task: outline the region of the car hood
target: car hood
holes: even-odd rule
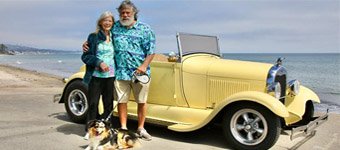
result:
[[[273,65],[271,64],[246,61],[232,60],[226,59],[222,59],[216,56],[204,54],[195,54],[197,55],[188,56],[184,57],[183,62],[183,71],[187,73],[207,75],[210,76],[228,78],[240,79],[257,80],[266,80],[268,72]]]

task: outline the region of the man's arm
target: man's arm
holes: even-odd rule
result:
[[[82,46],[83,52],[87,52],[89,49],[88,43],[89,42],[85,41]]]
[[[136,73],[140,74],[141,73],[145,73],[147,69],[147,68],[151,62],[155,54],[150,54],[152,55],[148,55],[145,59],[142,65],[137,68]]]
[[[136,73],[145,73],[147,70],[147,68],[151,62],[154,57],[155,53],[154,54],[155,46],[155,41],[156,41],[154,32],[149,28],[149,29],[146,33],[144,39],[143,37],[143,42],[142,46],[144,50],[143,50],[146,55],[147,55],[145,59],[144,60],[143,64],[137,68]]]

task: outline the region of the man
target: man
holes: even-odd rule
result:
[[[144,128],[144,125],[146,113],[146,104],[149,86],[150,82],[146,84],[136,83],[132,83],[131,81],[134,71],[138,74],[146,74],[150,75],[150,69],[149,65],[152,60],[154,56],[155,42],[155,36],[152,30],[148,25],[137,20],[138,9],[136,7],[131,1],[126,0],[121,3],[118,9],[120,19],[115,25],[112,31],[114,35],[114,40],[116,67],[116,78],[115,85],[119,102],[118,107],[118,112],[122,129],[127,129],[127,103],[129,99],[130,95],[130,88],[132,87],[135,99],[138,104],[137,113],[138,111],[138,126],[137,133],[143,138],[147,140],[151,140],[151,137]]]
[[[155,42],[155,36],[149,25],[148,25],[137,20],[138,9],[131,1],[125,0],[120,5],[117,9],[118,9],[120,20],[116,22],[112,30],[114,37],[114,43],[116,67],[115,74],[116,79],[115,82],[115,86],[117,93],[119,103],[118,106],[118,113],[122,129],[127,129],[127,103],[130,97],[131,87],[134,94],[135,99],[138,104],[137,112],[138,118],[138,125],[137,134],[142,138],[146,140],[151,140],[152,138],[144,128],[146,113],[146,105],[149,87],[150,82],[146,84],[138,83],[132,83],[131,81],[134,73],[141,74],[146,74],[150,76],[150,69],[149,65],[154,56]],[[85,42],[82,49],[86,50],[86,43]]]

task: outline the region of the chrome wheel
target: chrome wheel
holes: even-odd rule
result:
[[[230,106],[225,112],[222,125],[224,135],[227,141],[228,145],[234,149],[250,150],[255,149],[268,149],[272,147],[277,141],[281,131],[281,127],[280,118],[272,112],[266,107],[257,103],[252,102],[248,101],[243,101]]]
[[[230,126],[230,130],[233,136],[238,142],[249,146],[256,145],[262,142],[266,137],[268,133],[268,125],[266,120],[262,114],[255,110],[251,109],[242,109],[238,111],[231,117]]]
[[[87,98],[84,92],[78,89],[75,89],[71,91],[68,97],[68,106],[70,110],[73,114],[77,116],[81,116],[85,113],[88,108]]]
[[[69,81],[68,85],[66,85],[65,93],[64,98],[65,108],[70,119],[74,122],[78,123],[82,123],[86,122],[87,115],[88,109],[88,101],[87,96],[88,90],[87,85],[84,84],[81,80],[75,79],[76,80]]]

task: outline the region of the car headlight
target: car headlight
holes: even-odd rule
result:
[[[269,86],[268,87],[268,93],[269,93],[275,97],[275,98],[280,99],[281,95],[281,84],[279,82],[275,82]]]
[[[289,93],[294,95],[298,95],[299,93],[300,88],[300,84],[298,80],[291,80],[293,81],[289,81],[288,84],[287,88],[289,88]]]

